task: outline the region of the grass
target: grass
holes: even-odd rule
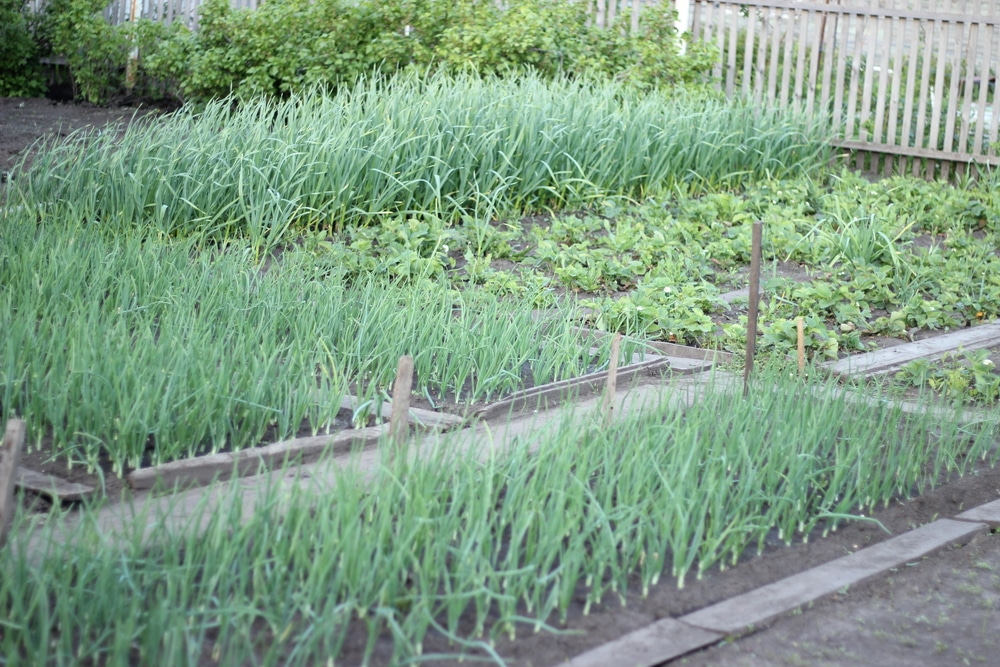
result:
[[[393,215],[434,214],[446,220],[488,220],[498,216],[577,206],[603,196],[643,197],[681,183],[693,188],[732,187],[763,177],[781,177],[824,164],[828,154],[818,125],[777,112],[762,112],[747,105],[681,92],[640,91],[614,82],[545,81],[530,75],[510,79],[441,76],[370,81],[335,96],[319,93],[290,97],[287,101],[251,101],[234,108],[229,99],[211,103],[202,111],[187,108],[151,123],[135,123],[120,138],[113,129],[47,146],[28,171],[15,175],[8,201],[37,211],[44,221],[98,223],[111,232],[142,226],[164,236],[196,237],[203,242],[248,237],[261,252],[276,246],[290,230],[335,229],[371,223]]]
[[[115,471],[227,448],[239,449],[257,444],[269,428],[279,438],[294,435],[305,420],[314,433],[333,424],[343,396],[350,391],[366,402],[380,401],[391,385],[400,355],[414,356],[417,394],[466,403],[491,399],[523,388],[525,370],[536,384],[577,376],[608,362],[609,343],[601,345],[596,356],[590,354],[571,324],[580,319],[572,304],[553,306],[548,319],[532,317],[533,297],[501,299],[478,290],[455,291],[430,280],[400,284],[373,276],[348,283],[336,268],[316,263],[314,255],[290,249],[265,272],[252,263],[250,244],[239,241],[212,252],[197,252],[190,240],[166,243],[128,232],[110,241],[97,226],[43,225],[6,220],[0,262],[0,407],[4,418],[17,415],[27,419],[31,443],[94,469],[107,460]],[[636,349],[630,344],[621,350],[628,359]]]
[[[10,612],[0,626],[0,653],[33,664],[77,664],[81,659],[112,665],[154,660],[180,666],[211,658],[223,664],[311,664],[342,655],[348,637],[368,637],[353,658],[369,655],[379,636],[392,638],[395,665],[419,661],[429,633],[452,639],[454,651],[475,649],[492,656],[491,639],[550,627],[580,595],[586,607],[645,593],[666,576],[682,587],[688,577],[734,561],[775,531],[789,543],[902,495],[907,496],[981,462],[996,464],[996,420],[966,428],[945,417],[906,415],[889,401],[850,402],[833,383],[803,383],[774,367],[760,375],[747,400],[721,384],[689,409],[663,403],[605,429],[570,414],[561,424],[503,451],[472,456],[455,442],[423,460],[385,465],[366,480],[349,466],[329,489],[265,490],[250,514],[236,498],[195,514],[188,528],[130,526],[121,540],[106,539],[85,516],[63,547],[41,539],[31,550],[23,539],[0,553],[0,604]]]

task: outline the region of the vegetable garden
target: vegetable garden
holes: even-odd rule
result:
[[[119,476],[141,466],[370,423],[388,394],[399,355],[414,356],[414,399],[459,413],[529,387],[609,367],[610,336],[593,344],[580,330],[624,333],[624,361],[663,342],[740,352],[747,339],[746,286],[751,223],[764,221],[764,287],[758,347],[762,365],[745,397],[720,378],[691,406],[665,401],[609,424],[569,414],[528,438],[496,451],[445,437],[429,460],[387,460],[368,478],[348,465],[329,486],[264,491],[251,511],[236,500],[180,529],[142,522],[110,542],[86,516],[39,547],[17,539],[0,552],[0,606],[12,611],[0,624],[0,652],[7,664],[354,664],[407,664],[464,653],[502,664],[494,642],[531,631],[555,631],[578,601],[585,613],[670,578],[678,587],[778,542],[815,538],[876,508],[995,462],[997,378],[986,352],[956,356],[943,372],[917,365],[882,384],[858,383],[854,402],[814,365],[802,376],[789,361],[801,317],[810,364],[997,318],[1000,313],[1000,203],[993,175],[954,185],[898,177],[872,183],[840,166],[816,120],[759,110],[700,91],[645,87],[603,79],[403,73],[342,89],[186,107],[168,116],[49,142],[10,175],[0,206],[0,413],[27,421],[29,449],[95,473]],[[942,394],[957,405],[953,412],[904,412],[900,400],[917,389],[926,406]],[[60,528],[59,512],[43,519],[21,511],[13,535]],[[359,399],[348,425],[337,420],[347,394]],[[986,407],[972,424],[961,413],[971,401]]]

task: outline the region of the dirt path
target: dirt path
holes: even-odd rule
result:
[[[1000,654],[1000,533],[975,536],[967,545],[941,551],[853,589],[846,590],[799,613],[786,616],[761,631],[681,659],[675,664],[696,667],[723,665],[737,667],[818,665],[852,667],[865,664],[892,667],[975,665],[996,665]]]

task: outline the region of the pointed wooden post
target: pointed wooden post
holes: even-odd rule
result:
[[[796,318],[797,330],[797,354],[798,368],[801,375],[804,371],[805,365],[804,342],[804,318],[800,316]]]
[[[394,383],[390,419],[389,437],[392,443],[394,457],[403,455],[402,447],[407,437],[409,428],[408,417],[412,387],[413,365],[413,357],[405,355],[398,360],[397,373]]]
[[[15,479],[25,436],[25,423],[18,419],[10,419],[7,423],[2,445],[0,449],[0,548],[5,545],[9,528],[15,512],[14,495]]]
[[[753,222],[752,237],[751,262],[749,280],[749,296],[746,353],[744,376],[744,397],[749,392],[749,379],[752,372],[756,343],[760,289],[760,275],[762,235],[762,221]]]
[[[611,347],[607,381],[606,384],[603,409],[605,427],[609,425],[612,418],[614,408],[620,351],[620,346],[622,335],[620,332],[616,332],[611,343]]]

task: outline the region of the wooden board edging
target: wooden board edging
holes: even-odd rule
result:
[[[15,474],[15,485],[19,488],[49,497],[54,501],[80,501],[94,494],[95,488],[91,486],[67,481],[57,476],[46,474],[22,467],[18,467]]]
[[[518,392],[505,399],[484,407],[477,413],[480,419],[487,420],[507,414],[541,406],[552,407],[571,396],[577,397],[598,391],[604,386],[608,375],[607,371],[599,371],[570,379],[549,383]],[[649,360],[619,368],[617,374],[618,381],[627,381],[641,374],[670,369],[670,360],[665,357],[656,357]]]
[[[344,452],[358,445],[366,447],[376,443],[388,431],[388,425],[384,424],[367,428],[346,430],[330,435],[318,436],[282,441],[261,447],[196,457],[135,470],[127,476],[127,480],[133,489],[148,489],[158,486],[172,487],[176,485],[189,486],[205,485],[215,481],[256,474],[262,466],[279,465],[291,460],[303,463],[315,461],[326,451]]]

